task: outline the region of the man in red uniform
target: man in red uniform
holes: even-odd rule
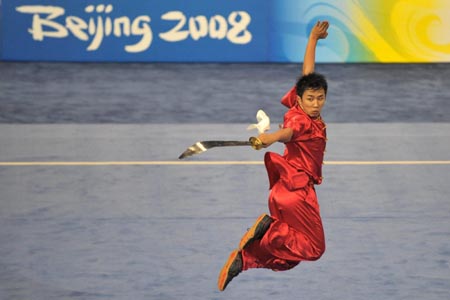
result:
[[[265,155],[265,163],[269,178],[271,191],[269,197],[269,204],[270,216],[263,213],[243,236],[237,249],[233,251],[219,274],[218,285],[219,290],[223,291],[231,280],[241,272],[253,268],[267,268],[277,271],[289,270],[303,261],[311,261],[319,259],[325,251],[325,242],[319,207],[314,186],[322,182],[322,175],[321,171],[326,143],[326,127],[320,115],[321,110],[326,101],[327,83],[323,76],[314,72],[315,60],[315,51],[318,40],[327,37],[328,22],[319,22],[312,28],[306,49],[303,65],[303,76],[298,80],[296,85],[280,101],[289,108],[284,117],[283,128],[273,133],[264,133],[257,136],[265,148],[276,142],[284,142],[286,147],[283,156],[269,151]]]

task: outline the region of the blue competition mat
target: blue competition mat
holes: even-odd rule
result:
[[[186,147],[199,140],[216,139],[245,140],[255,132],[245,131],[258,109],[263,108],[271,116],[275,129],[284,111],[277,99],[291,84],[286,74],[297,70],[291,65],[104,65],[24,64],[2,63],[0,75],[0,146],[0,298],[49,300],[72,299],[284,299],[445,299],[450,293],[450,212],[448,175],[450,171],[450,123],[447,103],[449,91],[439,79],[416,75],[418,70],[444,78],[450,69],[445,65],[325,65],[319,67],[330,74],[331,88],[324,117],[328,122],[328,141],[324,169],[324,183],[317,188],[328,248],[320,261],[302,263],[291,271],[277,272],[261,269],[242,272],[221,294],[216,287],[217,276],[230,251],[236,248],[241,236],[260,214],[267,211],[268,181],[262,161],[264,152],[245,147],[214,149],[182,161],[177,159]],[[404,70],[407,78],[384,78],[384,74],[399,74]],[[268,150],[282,152],[282,145],[275,145]],[[431,91],[435,93],[425,101],[423,97]]]

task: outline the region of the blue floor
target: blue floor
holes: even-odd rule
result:
[[[35,166],[4,165],[0,167],[1,200],[0,205],[0,299],[242,299],[262,299],[269,296],[279,299],[444,299],[450,292],[450,215],[448,175],[450,171],[450,124],[338,124],[330,123],[324,183],[317,188],[326,233],[327,251],[319,261],[303,263],[293,270],[275,273],[269,270],[250,270],[239,275],[222,294],[216,290],[216,278],[229,252],[236,247],[240,237],[260,213],[267,212],[267,180],[262,160],[263,153],[247,148],[214,149],[180,162],[176,157],[189,145],[201,136],[208,138],[233,136],[239,139],[251,134],[245,131],[246,124],[207,125],[0,125],[3,162],[43,162]],[[163,130],[173,132],[173,138],[155,141]],[[108,162],[108,166],[83,165],[83,162]],[[80,162],[73,165],[48,165],[48,162]],[[115,166],[114,162],[130,162]],[[272,150],[280,151],[279,145]]]
[[[0,177],[0,299],[16,300],[103,299],[319,299],[419,299],[446,299],[450,293],[450,187],[450,123],[447,87],[438,79],[425,88],[438,93],[425,103],[421,97],[407,98],[404,93],[423,95],[422,87],[393,89],[399,93],[391,110],[385,97],[377,104],[363,97],[362,91],[349,94],[354,99],[362,97],[354,106],[345,100],[335,104],[330,100],[324,117],[328,122],[328,140],[323,184],[317,187],[328,248],[320,261],[302,263],[291,271],[250,270],[241,274],[221,294],[216,287],[217,276],[230,251],[236,247],[241,236],[259,214],[267,211],[268,182],[262,160],[265,151],[255,151],[248,147],[213,149],[182,161],[177,159],[187,146],[201,139],[246,139],[255,132],[246,131],[258,108],[264,108],[272,118],[274,126],[281,121],[283,108],[277,102],[247,103],[265,95],[252,95],[243,100],[231,96],[240,91],[236,73],[240,65],[215,65],[221,72],[220,88],[210,90],[211,100],[203,109],[193,102],[178,105],[181,98],[166,94],[165,101],[153,102],[152,97],[161,98],[163,91],[155,82],[161,73],[160,85],[169,84],[164,78],[172,74],[178,84],[189,70],[202,76],[210,73],[204,65],[73,65],[85,71],[52,81],[65,64],[26,64],[0,63],[1,72]],[[342,71],[365,70],[367,76],[389,67],[392,73],[404,71],[420,82],[413,71],[448,73],[448,65],[430,65],[340,65]],[[267,90],[295,67],[290,65],[244,65],[255,74],[262,74],[258,80],[238,80]],[[153,78],[153,85],[137,99],[132,87],[143,88],[145,81],[126,81],[124,89],[110,90],[117,77],[106,72],[121,67],[127,72],[134,69],[145,70],[135,76]],[[346,95],[337,74],[339,65],[323,65],[323,69],[330,72],[340,99]],[[382,85],[381,93],[388,93],[389,81],[375,76],[373,86],[363,93],[373,96]],[[192,89],[183,88],[189,102],[200,87],[194,85],[195,75],[186,79]],[[353,75],[353,83],[361,88],[368,77]],[[87,74],[101,74],[96,85]],[[282,145],[276,145],[268,150],[282,152]],[[270,67],[277,77],[263,72]],[[214,82],[202,88],[204,94]]]

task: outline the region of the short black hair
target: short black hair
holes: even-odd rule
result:
[[[327,91],[327,87],[328,87],[326,78],[321,74],[312,72],[306,75],[301,76],[298,80],[296,84],[296,92],[298,96],[302,97],[303,93],[308,89],[318,90],[322,88],[324,89],[326,95]]]

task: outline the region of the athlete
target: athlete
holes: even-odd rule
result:
[[[322,182],[322,166],[326,143],[326,126],[321,117],[321,111],[326,101],[327,87],[327,82],[323,75],[314,72],[315,64],[315,52],[318,40],[326,38],[329,25],[327,21],[318,21],[311,30],[304,57],[302,75],[293,88],[282,98],[281,103],[289,108],[284,117],[283,127],[274,133],[263,133],[258,136],[264,147],[268,147],[277,141],[286,144],[283,156],[273,152],[267,152],[264,159],[270,183],[269,206],[270,215],[262,214],[248,231],[243,236],[237,249],[233,250],[219,275],[218,284],[219,291],[223,291],[234,277],[243,271],[253,268],[267,268],[276,271],[290,270],[302,261],[313,261],[319,259],[325,251],[325,240],[319,207],[314,186]]]

